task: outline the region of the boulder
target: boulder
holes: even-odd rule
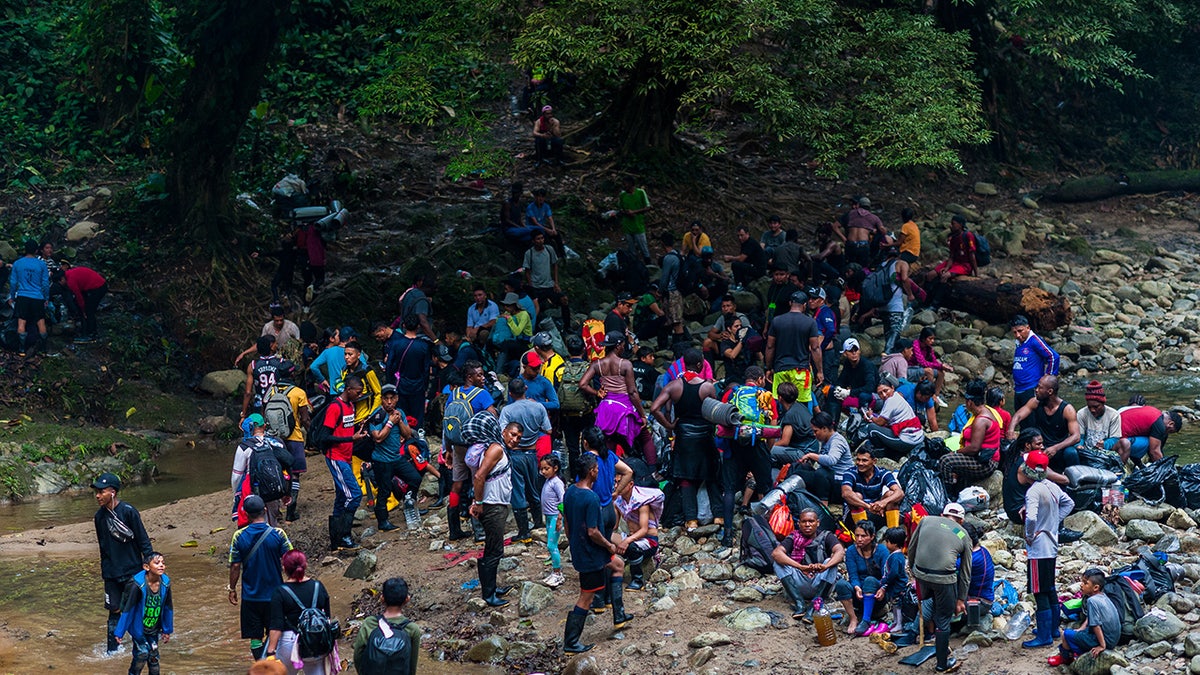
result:
[[[997,187],[993,184],[985,182],[976,182],[974,185],[974,193],[978,195],[991,196],[997,195],[998,193]]]
[[[497,663],[503,660],[508,650],[508,641],[502,637],[493,635],[477,643],[470,648],[466,655],[467,660],[478,663]]]
[[[223,415],[205,416],[198,421],[197,426],[198,431],[203,434],[209,435],[218,433],[234,426],[234,421],[228,417]]]
[[[673,584],[679,588],[685,590],[693,590],[702,588],[703,582],[699,575],[694,571],[689,570],[681,572],[675,575],[672,580]]]
[[[688,663],[693,668],[698,668],[702,666],[710,660],[713,654],[713,648],[710,646],[706,646],[701,648],[688,657]]]
[[[733,578],[738,581],[744,582],[760,578],[764,575],[754,568],[744,565],[737,565],[733,571]]]
[[[732,566],[726,563],[714,563],[700,565],[699,570],[699,575],[703,580],[713,582],[729,580],[733,577],[733,570]]]
[[[1070,667],[1070,671],[1075,675],[1107,675],[1112,672],[1114,667],[1125,667],[1129,665],[1129,661],[1119,652],[1109,649],[1096,657],[1092,657],[1089,651],[1075,660]]]
[[[1096,293],[1091,293],[1084,302],[1085,309],[1092,314],[1114,314],[1117,309],[1116,305],[1110,300]]]
[[[1118,543],[1118,538],[1112,527],[1097,513],[1085,510],[1071,514],[1063,523],[1064,527],[1082,532],[1084,541],[1097,546],[1111,546]]]
[[[700,551],[700,545],[695,541],[688,537],[680,537],[674,542],[673,546],[676,553],[681,556],[689,556],[694,555]]]
[[[554,592],[548,587],[528,581],[522,582],[518,610],[518,615],[522,617],[532,616],[541,612],[554,599]]]
[[[1072,336],[1072,342],[1080,347],[1080,354],[1087,355],[1093,355],[1102,353],[1103,349],[1103,340],[1094,333],[1078,333]]]
[[[710,631],[699,634],[687,642],[689,647],[695,649],[701,649],[705,647],[711,647],[722,646],[732,644],[733,640],[730,636],[724,633],[714,631]]]
[[[0,260],[11,262],[20,256],[13,246],[8,241],[0,240]]]
[[[714,605],[708,610],[707,616],[710,618],[720,618],[729,614],[733,611],[732,608],[722,604]]]
[[[936,336],[939,341],[948,340],[962,340],[962,331],[960,327],[952,323],[945,321],[938,321],[934,326]]]
[[[1149,520],[1139,519],[1135,519],[1130,521],[1126,524],[1125,533],[1126,538],[1130,540],[1142,540],[1151,542],[1155,542],[1162,538],[1165,534],[1162,527],[1159,523]]]
[[[980,631],[973,631],[963,640],[963,645],[975,645],[982,648],[990,647],[993,643],[993,639],[985,633]]]
[[[1154,643],[1165,640],[1171,640],[1186,630],[1187,626],[1179,617],[1156,608],[1149,611],[1134,624],[1134,635],[1138,640],[1149,643]]]
[[[668,611],[675,608],[676,604],[674,600],[669,596],[660,598],[650,605],[650,611],[651,613]]]
[[[1191,658],[1188,664],[1188,672],[1192,675],[1200,675],[1200,655],[1196,655]]]
[[[1128,502],[1120,508],[1119,514],[1122,521],[1126,523],[1138,519],[1162,522],[1176,509],[1168,504],[1150,505],[1141,501]]]
[[[96,236],[104,231],[99,224],[94,222],[85,220],[78,222],[68,229],[65,235],[66,242],[75,243],[86,241]]]
[[[594,653],[584,653],[574,654],[567,662],[562,671],[562,675],[602,675],[603,671],[599,665]]]
[[[198,386],[199,390],[215,397],[231,397],[244,391],[246,379],[246,372],[232,369],[210,372],[204,376]]]
[[[1132,259],[1127,255],[1114,251],[1106,249],[1099,249],[1094,252],[1091,261],[1093,265],[1113,264],[1124,265],[1132,264]]]
[[[377,564],[377,557],[375,553],[369,550],[361,550],[347,567],[343,574],[344,577],[352,579],[365,580],[374,572]]]
[[[71,207],[73,211],[82,213],[89,210],[94,207],[97,201],[95,197],[89,195],[74,203]]]
[[[740,587],[731,593],[729,597],[736,602],[753,603],[762,601],[764,595],[753,587]]]
[[[736,611],[720,620],[721,624],[727,627],[748,632],[771,626],[771,616],[757,607],[749,607]]]
[[[990,498],[990,504],[994,508],[1002,503],[1003,474],[999,471],[994,472],[976,484],[986,490]]]

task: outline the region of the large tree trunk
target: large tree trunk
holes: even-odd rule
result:
[[[1200,170],[1160,171],[1132,172],[1122,175],[1107,175],[1083,177],[1066,181],[1058,186],[1047,189],[1043,194],[1044,199],[1061,202],[1082,202],[1129,194],[1152,193],[1166,191],[1193,191],[1200,190]]]
[[[618,156],[627,157],[651,154],[665,154],[670,152],[683,88],[669,84],[661,84],[647,91],[638,91],[648,79],[656,79],[655,71],[651,66],[643,64],[618,93],[609,109],[612,116],[608,128],[615,141]]]
[[[948,308],[971,313],[991,323],[1006,323],[1019,313],[1028,317],[1034,330],[1046,332],[1056,329],[1070,322],[1074,315],[1065,297],[1051,294],[1039,288],[1013,283],[1003,283],[996,279],[964,276],[952,278],[950,290],[942,303]]]
[[[275,48],[282,16],[289,4],[281,0],[199,0],[187,7],[188,15],[180,19],[187,27],[185,47],[193,57],[194,65],[184,85],[173,133],[173,151],[169,177],[178,233],[182,238],[206,245],[215,251],[226,247],[233,236],[235,221],[231,184],[234,154],[238,138],[259,95],[269,58]]]

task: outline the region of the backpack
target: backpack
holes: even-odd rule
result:
[[[324,425],[324,419],[328,408],[336,397],[330,395],[322,399],[318,397],[314,399],[314,411],[311,417],[306,437],[308,446],[323,453],[327,451],[333,443],[332,429]]]
[[[410,670],[412,646],[405,628],[411,621],[406,619],[398,628],[393,628],[383,617],[378,616],[378,625],[369,635],[361,658],[355,660],[356,671],[364,675],[389,675],[399,673],[407,674]]]
[[[980,233],[972,233],[976,247],[975,256],[977,266],[982,267],[990,264],[992,260],[990,243],[984,235]]]
[[[742,425],[738,427],[736,438],[744,444],[752,444],[756,442],[762,425],[767,425],[772,422],[770,408],[765,405],[769,400],[769,392],[754,386],[744,385],[735,387],[728,402],[736,407],[742,418]],[[745,428],[751,429],[748,435],[741,432]]]
[[[588,397],[580,388],[582,378],[589,366],[588,361],[567,361],[564,366],[558,393],[561,413],[577,415],[587,413],[593,410],[593,404]]]
[[[267,396],[264,402],[263,413],[267,431],[271,435],[283,440],[291,435],[296,425],[295,415],[288,394],[294,387],[290,385],[274,385],[268,391]]]
[[[296,633],[301,658],[311,658],[322,657],[332,652],[335,646],[340,627],[336,620],[331,620],[324,612],[317,608],[320,585],[314,583],[313,600],[306,608],[286,582],[280,586],[302,609],[294,629]]]
[[[1164,560],[1167,554],[1155,554],[1144,547],[1139,550],[1140,557],[1138,561],[1130,565],[1114,570],[1115,574],[1128,576],[1140,582],[1144,587],[1141,597],[1148,604],[1154,604],[1161,596],[1174,591],[1174,580],[1158,555],[1162,555]]]
[[[677,289],[682,295],[686,295],[697,292],[700,286],[700,280],[702,265],[700,259],[693,256],[689,256],[684,258],[680,266],[679,274],[676,283]]]
[[[262,498],[265,503],[280,499],[290,493],[291,483],[285,475],[283,467],[276,457],[273,445],[268,441],[260,439],[253,448],[249,461],[248,474],[250,478],[252,492]]]
[[[462,436],[463,425],[475,414],[472,404],[473,399],[481,392],[475,388],[469,396],[463,394],[463,387],[452,389],[450,400],[447,403],[443,415],[443,429],[442,434],[443,442],[453,445],[464,446],[468,444]]]
[[[741,526],[740,547],[740,562],[765,574],[773,571],[772,553],[779,542],[769,524],[761,515],[754,515],[744,519]]]
[[[1116,608],[1121,628],[1120,644],[1126,643],[1134,637],[1133,633],[1134,625],[1144,614],[1144,608],[1140,596],[1129,577],[1120,574],[1116,574],[1106,578],[1103,590]]]
[[[864,310],[885,306],[894,292],[896,287],[893,282],[895,265],[894,260],[865,278],[862,284],[860,307]]]
[[[617,251],[617,268],[611,276],[618,290],[625,290],[635,294],[644,293],[649,284],[649,272],[647,267],[641,259],[623,249]]]

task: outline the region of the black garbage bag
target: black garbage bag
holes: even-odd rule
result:
[[[936,469],[939,459],[949,452],[944,440],[940,438],[926,436],[923,444],[913,449],[909,454],[907,460],[909,462],[917,462],[931,469]]]
[[[1080,464],[1091,467],[1108,470],[1119,476],[1124,475],[1124,466],[1119,456],[1116,452],[1108,450],[1093,448],[1078,448],[1078,453]]]
[[[904,463],[897,473],[897,479],[905,493],[900,508],[901,513],[907,513],[914,504],[920,503],[926,508],[929,514],[940,515],[944,507],[950,501],[947,495],[945,486],[936,472],[921,462],[911,460]]]
[[[1133,472],[1123,483],[1128,492],[1148,503],[1154,505],[1165,502],[1173,506],[1180,507],[1185,505],[1185,501],[1180,491],[1180,481],[1176,466],[1177,456],[1167,456],[1148,464]]]
[[[1177,469],[1180,490],[1186,503],[1186,508],[1193,509],[1200,509],[1200,464],[1195,463],[1182,466]]]

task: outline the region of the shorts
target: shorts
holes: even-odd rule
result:
[[[16,318],[24,320],[27,322],[35,322],[44,320],[45,316],[45,300],[23,297],[15,297],[14,312]]]
[[[668,325],[675,325],[682,324],[683,320],[683,301],[681,293],[677,290],[666,291],[664,298],[664,308]]]
[[[924,377],[925,369],[918,366],[911,366],[907,368],[906,378],[909,382],[916,383],[920,381]]]
[[[606,585],[605,578],[605,568],[590,572],[579,572],[579,578],[580,588],[582,592],[598,592],[604,589]]]
[[[1143,458],[1148,454],[1150,437],[1128,437],[1130,444],[1130,458],[1139,460]],[[1107,442],[1105,448],[1109,449]]]
[[[1040,559],[1028,559],[1028,592],[1032,593],[1055,592],[1055,574],[1056,558],[1042,558]]]
[[[781,383],[788,382],[795,384],[799,392],[797,403],[808,403],[812,401],[812,375],[809,369],[806,367],[802,369],[791,369],[775,372],[773,380],[772,393],[778,396],[778,388]]]
[[[452,482],[467,482],[471,481],[472,475],[470,468],[465,461],[465,456],[467,452],[467,447],[463,446],[452,445]]]
[[[289,471],[298,474],[302,474],[307,471],[307,467],[305,451],[305,442],[301,440],[288,440],[284,442],[285,447],[292,453],[292,464]]]
[[[271,601],[250,601],[242,598],[240,609],[240,627],[242,639],[264,639],[267,634],[271,610]]]
[[[119,612],[122,602],[124,591],[130,578],[124,578],[122,579],[104,579],[104,607],[111,612]]]
[[[908,251],[901,251],[899,256],[900,260],[902,260],[911,265],[912,265],[918,262],[918,256]]]

